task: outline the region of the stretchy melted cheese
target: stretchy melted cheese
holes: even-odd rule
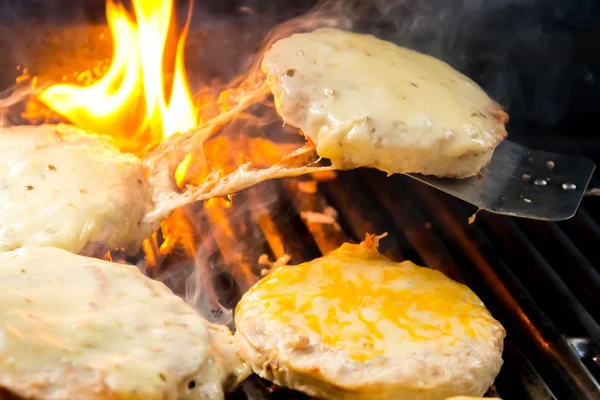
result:
[[[0,129],[0,251],[7,251],[27,245],[54,246],[78,253],[88,246],[100,245],[108,249],[123,247],[135,247],[147,236],[152,233],[152,228],[142,223],[143,216],[153,207],[150,190],[144,169],[136,156],[122,153],[111,144],[108,137],[89,134],[65,125],[55,126],[23,126]]]
[[[0,253],[0,386],[21,397],[31,399],[134,400],[223,399],[223,386],[230,388],[249,372],[236,355],[229,329],[207,323],[194,310],[162,284],[145,277],[134,267],[80,256],[55,248],[25,247],[15,251]]]
[[[330,159],[335,167],[345,169],[368,166],[377,168],[390,173],[404,173],[417,172],[442,176],[464,177],[474,175],[490,160],[494,147],[506,137],[505,125],[508,117],[477,84],[442,61],[370,36],[346,32],[334,29],[320,29],[310,33],[296,34],[275,43],[265,55],[262,65],[275,98],[277,109],[285,122],[298,128],[315,143],[318,155]]]
[[[410,262],[394,263],[367,246],[344,244],[341,248],[319,259],[296,266],[280,267],[259,282],[243,297],[236,310],[236,344],[242,356],[258,374],[279,384],[304,391],[310,395],[326,399],[443,399],[456,395],[481,396],[493,382],[502,364],[503,328],[490,314],[476,295],[466,287],[449,279],[440,272],[416,266]]]

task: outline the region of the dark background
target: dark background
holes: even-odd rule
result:
[[[443,59],[478,82],[490,95],[507,108],[511,117],[508,137],[532,147],[588,155],[600,163],[600,138],[597,121],[600,115],[600,2],[592,0],[563,1],[559,0],[370,0],[320,2],[317,6],[331,13],[353,21],[353,29],[370,33]],[[212,27],[202,41],[219,56],[202,55],[206,64],[202,68],[210,70],[226,79],[245,67],[243,59],[259,46],[262,39],[276,23],[302,14],[314,8],[316,1],[302,0],[197,0],[194,9],[192,30],[198,25],[208,25]],[[0,2],[1,45],[0,50],[4,55],[0,62],[5,67],[22,61],[29,34],[54,26],[90,23],[105,24],[104,0],[92,0],[77,2],[62,0],[14,0]],[[188,2],[178,0],[179,9],[184,15]],[[10,26],[20,26],[19,34],[11,34]],[[214,59],[227,60],[219,65]],[[17,52],[18,60],[10,59]],[[235,35],[226,33],[233,28]],[[62,42],[69,47],[68,38]]]

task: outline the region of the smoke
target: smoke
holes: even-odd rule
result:
[[[226,2],[228,7],[201,6],[197,13],[208,25],[219,24],[219,32],[214,35],[208,34],[206,42],[211,42],[229,56],[225,69],[216,66],[213,71],[224,80],[237,76],[260,57],[261,49],[277,36],[272,33],[288,34],[305,25],[307,30],[326,22],[348,29],[370,34],[442,59],[480,84],[494,99],[507,108],[511,117],[509,135],[518,141],[520,137],[548,135],[548,130],[558,128],[574,114],[593,118],[594,112],[589,100],[600,101],[596,77],[598,60],[593,51],[579,47],[583,40],[588,47],[597,49],[600,45],[600,38],[594,33],[598,26],[599,5],[592,0],[581,0],[570,2],[555,0],[373,0],[282,1],[247,0]],[[228,31],[232,27],[240,32],[239,36]]]
[[[189,251],[182,251],[180,244],[166,254],[155,253],[154,263],[149,266],[148,257],[142,256],[136,264],[145,274],[164,283],[176,293],[182,297],[209,321],[227,325],[232,323],[232,312],[238,299],[261,277],[260,273],[262,266],[257,262],[263,254],[267,254],[270,258],[274,258],[268,245],[260,221],[264,217],[274,214],[279,195],[269,181],[234,196],[231,202],[226,202],[221,199],[208,203],[185,206],[176,213],[177,218],[185,217],[194,247],[191,255]],[[164,239],[159,237],[158,246],[162,244]]]
[[[595,71],[575,64],[578,54],[574,37],[562,26],[567,23],[579,27],[588,25],[594,1],[567,2],[556,0],[379,0],[326,1],[290,0],[202,1],[196,0],[185,50],[186,65],[191,84],[203,114],[209,117],[221,112],[217,100],[222,90],[239,86],[254,87],[260,80],[260,57],[274,41],[291,34],[327,26],[367,33],[442,59],[480,84],[489,94],[508,109],[511,116],[510,137],[518,140],[530,123],[553,127],[561,123],[576,103],[573,88],[578,85],[588,88],[595,84]],[[151,267],[140,265],[150,275],[163,281],[211,320],[223,323],[230,322],[232,305],[228,299],[238,297],[259,275],[258,256],[270,252],[257,222],[258,216],[272,213],[279,195],[270,185],[262,185],[235,197],[231,207],[217,207],[224,220],[219,220],[200,206],[185,207],[185,212],[194,224],[192,228],[196,246],[194,259],[174,252]],[[60,81],[64,75],[70,79],[73,72],[85,70],[110,55],[111,44],[104,21],[104,0],[74,3],[65,0],[11,2],[0,6],[0,50],[4,55],[0,60],[0,89],[11,88],[24,67],[45,81]],[[223,127],[214,139],[227,138],[230,146],[222,158],[249,157],[248,142],[238,138],[265,138],[278,143],[300,138],[290,127],[283,128],[268,99],[238,116],[234,122]],[[23,100],[23,92],[9,92],[0,101],[0,110]],[[177,20],[184,21],[188,6],[182,1]],[[234,101],[238,93],[231,89],[230,95]]]
[[[360,29],[374,34],[379,37],[442,59],[475,80],[497,101],[509,109],[512,118],[532,118],[554,124],[560,119],[568,104],[568,96],[564,96],[565,88],[559,79],[565,74],[571,54],[570,42],[567,38],[547,33],[547,3],[534,0],[503,0],[491,2],[479,0],[424,0],[418,1],[404,0],[390,1],[377,0],[368,15],[360,21]]]
[[[247,1],[227,8],[228,13],[222,13],[223,9],[214,6],[214,2],[198,2],[193,15],[192,26],[201,27],[202,34],[198,35],[191,34],[186,46],[186,63],[199,70],[194,70],[198,92],[211,88],[220,90],[224,87],[236,87],[245,79],[250,83],[260,78],[260,64],[263,53],[276,41],[294,33],[310,31],[323,27],[337,27],[341,29],[351,29],[354,16],[347,4],[338,0],[316,4],[310,1],[298,2],[303,3],[303,7],[292,7],[284,2],[262,1]],[[214,12],[215,7],[222,12]]]
[[[600,4],[592,0],[580,0],[569,2],[557,0],[374,0],[359,1],[361,10],[354,22],[355,29],[440,58],[479,83],[488,94],[508,109],[511,119],[509,126],[509,138],[518,141],[532,136],[542,148],[546,137],[554,131],[569,129],[568,136],[590,135],[566,124],[586,120],[593,120],[600,97],[595,77],[598,72],[599,59],[594,50],[600,46],[597,28],[600,24]]]
[[[503,0],[492,2],[481,0],[396,0],[346,1],[330,0],[315,3],[297,2],[295,7],[284,7],[282,2],[255,1],[229,2],[229,7],[216,9],[201,5],[195,12],[199,22],[208,28],[200,43],[190,43],[186,54],[190,65],[201,66],[200,91],[246,84],[251,86],[261,79],[260,64],[262,54],[276,40],[294,33],[330,26],[372,34],[382,39],[440,58],[478,82],[491,96],[508,109],[511,116],[510,136],[513,140],[523,134],[524,126],[532,122],[546,126],[555,126],[563,120],[573,100],[570,94],[573,83],[570,73],[573,61],[574,38],[556,29],[556,20],[582,11],[555,1],[527,0]],[[279,119],[268,103],[262,103],[264,115],[258,120],[239,118],[235,123],[225,126],[219,135],[233,137],[237,134],[251,135],[254,129],[264,136],[271,130],[276,133],[268,138],[286,137],[279,127]],[[246,263],[256,263],[256,252],[252,252],[250,247],[241,244],[235,250],[252,257]],[[259,234],[254,246],[263,246],[262,239]],[[247,115],[258,115],[255,107]],[[242,202],[242,207],[253,208],[251,204]],[[200,59],[191,62],[194,55]]]
[[[594,56],[577,45],[583,40],[588,47],[598,48],[598,40],[591,36],[597,25],[598,5],[592,0],[566,2],[558,0],[368,0],[332,0],[322,1],[298,0],[277,1],[273,0],[197,0],[195,5],[186,52],[186,63],[197,94],[219,89],[258,64],[260,54],[273,41],[292,32],[330,25],[371,34],[440,58],[475,80],[494,98],[508,109],[511,116],[511,136],[526,133],[517,131],[529,122],[552,128],[559,125],[570,113],[593,115],[592,105],[583,98],[598,99]],[[7,2],[0,5],[0,50],[4,55],[0,61],[0,91],[11,87],[22,72],[15,69],[18,65],[29,69],[29,74],[56,81],[76,70],[81,71],[107,57],[111,47],[109,38],[98,39],[105,31],[104,0],[91,0],[75,3],[62,0]],[[185,21],[187,0],[177,1],[180,21]]]

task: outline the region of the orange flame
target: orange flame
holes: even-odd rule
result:
[[[123,5],[107,0],[106,14],[113,41],[113,58],[106,74],[89,86],[85,87],[68,84],[57,84],[51,86],[40,94],[39,98],[43,103],[81,128],[113,136],[121,149],[127,151],[137,151],[149,143],[160,140],[177,132],[183,132],[198,124],[197,115],[186,77],[184,62],[184,48],[191,12],[191,5],[186,24],[176,41],[175,55],[169,59],[169,43],[173,43],[174,27],[173,5],[171,0],[132,0],[135,16],[131,16]],[[171,81],[164,78],[168,76],[165,66],[175,65]]]
[[[109,65],[103,64],[78,76],[80,84],[55,84],[44,90],[37,99],[82,129],[112,136],[121,150],[137,152],[150,143],[162,141],[166,136],[191,129],[201,123],[201,114],[218,126],[232,119],[240,119],[247,125],[261,125],[261,121],[243,113],[250,104],[263,99],[269,88],[261,82],[257,88],[253,79],[236,81],[240,88],[224,90],[216,100],[209,94],[194,104],[185,73],[184,49],[192,8],[191,2],[185,27],[177,34],[172,0],[132,0],[133,15],[115,0],[107,0],[106,13],[113,44],[113,54]],[[256,138],[252,140],[238,133],[236,127],[234,137],[221,136],[209,142],[205,142],[185,157],[175,170],[174,177],[178,186],[182,188],[187,184],[200,184],[210,170],[220,170],[224,173],[233,172],[239,165],[238,150],[242,151],[244,162],[251,161],[255,167],[267,167],[280,161],[283,155],[296,148],[296,144],[288,143],[286,151],[268,140]],[[227,264],[234,268],[233,276],[249,285],[258,278],[253,271],[250,263],[237,252],[241,236],[234,222],[244,215],[233,205],[231,196],[208,200],[205,204],[206,220],[216,245],[220,249]],[[167,255],[182,251],[197,262],[197,242],[206,227],[200,226],[184,208],[177,210],[168,218],[161,222],[162,241],[156,232],[143,242],[143,249],[146,255],[146,268],[160,267]],[[120,262],[119,254],[108,252],[104,259]],[[282,246],[276,253],[282,258],[284,250]],[[29,73],[23,69],[23,79],[27,79]],[[253,77],[256,67],[247,75]]]

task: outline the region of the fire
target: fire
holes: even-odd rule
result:
[[[184,62],[184,48],[191,12],[182,31],[177,36],[172,0],[132,0],[134,17],[121,5],[108,0],[106,7],[107,20],[113,41],[113,57],[107,72],[99,79],[88,86],[80,86],[69,84],[57,84],[51,86],[40,94],[39,98],[43,103],[81,128],[113,136],[118,146],[125,151],[138,151],[151,142],[159,141],[172,134],[189,130],[198,124],[198,116],[186,77]]]
[[[113,0],[107,0],[106,14],[113,45],[112,57],[82,73],[72,73],[78,83],[69,85],[65,74],[62,83],[46,87],[28,107],[32,104],[31,118],[47,117],[49,108],[82,129],[111,136],[122,151],[139,152],[151,143],[163,141],[168,136],[195,128],[194,139],[195,146],[180,162],[173,177],[178,187],[202,184],[208,175],[220,171],[222,175],[232,172],[241,164],[251,161],[255,168],[266,168],[279,162],[284,155],[296,149],[299,144],[286,141],[280,145],[263,138],[249,138],[245,134],[248,127],[266,126],[276,113],[256,116],[246,110],[255,104],[267,105],[268,85],[261,79],[254,79],[259,68],[252,68],[228,84],[225,89],[217,85],[201,92],[194,103],[185,71],[184,50],[191,14],[192,2],[183,29],[177,29],[173,0],[131,0],[131,10]],[[160,224],[161,229],[143,242],[144,262],[138,266],[156,278],[162,273],[163,262],[170,263],[183,254],[186,261],[193,260],[202,286],[214,307],[219,305],[217,295],[211,290],[210,278],[216,269],[206,256],[218,248],[226,265],[230,268],[238,288],[246,290],[258,277],[252,267],[256,262],[251,256],[255,250],[245,246],[241,239],[246,229],[245,210],[228,196],[207,200],[201,210],[191,207],[178,209]],[[107,261],[126,262],[120,253],[111,251],[103,256]],[[283,256],[284,248],[280,246],[275,252],[279,258]],[[23,70],[22,81],[29,78],[28,70]],[[31,84],[38,85],[35,76]],[[42,107],[41,116],[35,112]],[[220,136],[207,139],[218,132]]]

